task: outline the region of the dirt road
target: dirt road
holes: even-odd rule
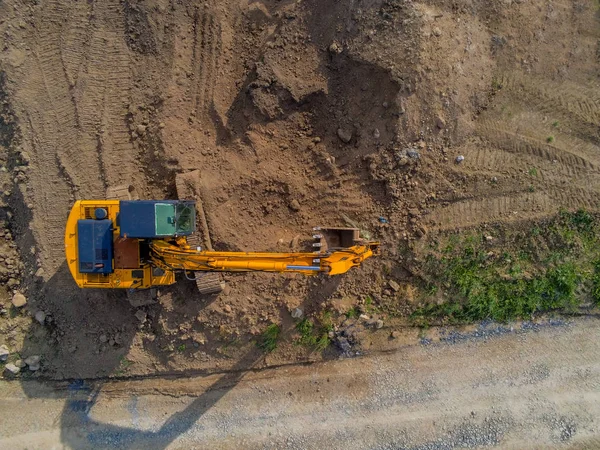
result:
[[[515,327],[513,331],[450,336],[444,344],[410,346],[395,352],[304,366],[290,366],[254,372],[239,372],[187,379],[145,379],[90,385],[76,382],[51,386],[30,382],[1,384],[0,447],[5,448],[277,448],[345,448],[386,448],[441,449],[491,447],[508,448],[598,448],[600,443],[600,327],[597,319],[585,319],[568,323],[560,322]]]

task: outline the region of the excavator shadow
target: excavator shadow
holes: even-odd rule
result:
[[[238,356],[236,363],[225,372],[192,401],[185,409],[169,417],[158,429],[148,430],[139,429],[134,423],[129,427],[102,422],[94,418],[94,407],[102,407],[103,388],[106,383],[127,383],[127,378],[120,381],[112,380],[100,374],[93,378],[92,374],[85,371],[68,370],[57,374],[59,381],[45,379],[49,386],[55,386],[52,396],[65,396],[65,402],[60,418],[60,438],[65,447],[74,449],[107,448],[130,449],[138,448],[165,449],[181,435],[197,425],[204,415],[228,393],[238,385],[248,371],[255,369],[264,361],[265,354],[257,348],[252,348]],[[43,293],[47,296],[54,298],[52,313],[58,323],[54,325],[60,329],[69,316],[74,320],[78,313],[87,309],[88,315],[83,322],[90,323],[96,321],[98,330],[111,326],[115,317],[121,316],[121,323],[126,322],[134,323],[134,313],[124,294],[106,291],[71,289],[72,282],[67,268],[64,264],[54,277],[45,284]],[[100,358],[108,376],[117,369],[121,360],[120,352],[109,352],[110,357],[104,354],[93,355],[89,359],[78,351],[71,353],[59,344],[55,352],[58,358],[56,366],[75,367],[84,366],[95,358]],[[300,307],[307,313],[316,308],[322,299],[335,289],[340,281],[339,277],[328,278],[323,281],[317,279],[309,281],[309,291]],[[48,389],[40,389],[37,381],[24,378],[22,384],[25,394],[32,398],[39,397],[41,391],[48,395]],[[125,330],[122,337],[123,355],[132,343],[136,330]],[[294,331],[295,322],[288,317],[283,322],[283,336]],[[24,345],[27,352],[38,351],[45,355],[33,341]],[[65,346],[77,337],[65,333],[63,337]],[[330,358],[337,358],[339,353],[330,348],[325,354]],[[193,291],[195,286],[190,283],[180,289]],[[189,373],[177,377],[202,376],[202,373]],[[86,345],[98,345],[81,339],[80,348]],[[102,318],[109,310],[114,310],[114,315]],[[160,373],[150,377],[160,380]],[[36,336],[37,331],[33,330],[30,336]],[[64,312],[70,308],[76,311]],[[97,343],[97,335],[92,338]],[[136,396],[131,393],[133,402]]]

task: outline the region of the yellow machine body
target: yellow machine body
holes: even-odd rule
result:
[[[119,224],[120,200],[100,200],[96,201],[76,201],[68,217],[65,235],[65,249],[68,266],[75,281],[81,288],[125,288],[142,289],[175,283],[175,272],[214,272],[247,272],[252,271],[275,272],[294,272],[309,275],[324,273],[331,275],[343,274],[378,252],[379,242],[351,240],[352,245],[332,248],[325,248],[318,252],[290,253],[201,251],[189,246],[185,236],[172,236],[145,238],[131,237],[121,231],[122,226],[130,230],[135,224]],[[111,250],[93,249],[100,262],[87,266],[85,270],[100,270],[102,273],[83,273],[80,258],[89,249],[79,239],[84,239],[83,230],[86,238],[99,241],[93,230],[95,225],[102,225],[101,231],[106,238],[103,245]],[[96,210],[101,210],[101,219],[94,223]],[[140,222],[140,227],[148,225]]]

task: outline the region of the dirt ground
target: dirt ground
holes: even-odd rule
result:
[[[0,2],[1,203],[0,272],[2,309],[0,342],[10,349],[12,359],[41,354],[41,370],[23,376],[62,379],[210,371],[232,368],[249,352],[254,366],[337,357],[340,350],[331,347],[319,354],[297,345],[290,311],[300,305],[308,317],[328,311],[343,313],[369,298],[378,303],[394,303],[400,312],[414,310],[414,268],[401,249],[434,235],[491,224],[519,227],[556,213],[562,207],[600,211],[600,15],[598,1],[500,0],[255,1],[19,1]],[[383,255],[349,274],[333,279],[257,274],[227,276],[227,289],[217,297],[201,298],[186,280],[159,292],[159,303],[136,310],[127,301],[125,293],[77,289],[64,262],[63,237],[66,216],[74,200],[102,198],[108,186],[133,183],[144,198],[175,198],[175,175],[200,168],[204,203],[214,248],[232,250],[287,251],[296,236],[308,236],[313,226],[355,224],[382,243]],[[362,348],[387,349],[390,332],[397,331],[393,346],[419,338],[403,319],[371,314],[367,321],[384,320],[384,327],[364,340]],[[277,351],[265,357],[254,345],[256,338],[271,322],[283,325],[283,340]],[[16,291],[25,294],[28,304],[18,311],[9,304]],[[389,280],[399,283],[398,292],[390,291]],[[344,316],[334,318],[341,327]]]

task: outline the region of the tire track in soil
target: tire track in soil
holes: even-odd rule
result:
[[[80,113],[83,126],[88,130],[95,130],[97,135],[93,147],[99,162],[99,171],[103,172],[103,178],[107,186],[112,186],[125,183],[141,186],[145,185],[144,178],[139,169],[140,154],[133,145],[127,120],[132,86],[131,79],[131,61],[125,39],[125,22],[123,6],[118,2],[102,0],[93,4],[94,26],[90,39],[89,56],[85,70],[85,75],[81,75],[80,82],[84,87],[80,103]]]
[[[596,212],[600,207],[600,197],[598,192],[591,192],[587,189],[572,187],[553,187],[541,192],[501,192],[496,195],[481,197],[456,199],[448,206],[437,209],[432,212],[429,220],[440,229],[450,229],[474,226],[482,223],[499,222],[497,221],[508,222],[519,220],[541,218],[554,214],[562,207],[573,209],[582,208]]]
[[[600,172],[600,154],[598,146],[572,138],[568,139],[574,144],[568,147],[556,142],[548,143],[538,138],[526,134],[526,129],[513,130],[499,120],[482,119],[476,128],[481,136],[501,149],[520,156],[529,155],[551,161],[555,161],[562,166],[570,167],[576,170],[583,170]]]
[[[16,106],[24,119],[21,123],[23,145],[31,155],[30,174],[25,198],[35,205],[30,226],[34,233],[41,264],[47,274],[52,274],[64,260],[63,248],[58,243],[63,241],[65,217],[76,197],[97,195],[102,192],[103,183],[98,174],[95,153],[84,152],[85,140],[81,134],[77,107],[62,55],[62,39],[65,34],[66,19],[72,11],[72,5],[57,1],[51,1],[44,6],[37,18],[31,46],[34,57],[15,94]]]
[[[502,88],[509,90],[514,97],[523,101],[531,108],[547,114],[553,115],[557,109],[563,110],[580,121],[595,126],[600,122],[600,90],[598,86],[594,87],[583,86],[564,80],[559,83],[533,77],[527,77],[515,74],[500,76]]]
[[[193,75],[189,95],[192,100],[192,115],[199,118],[209,117],[213,101],[219,66],[219,58],[222,47],[221,28],[217,17],[205,7],[200,7],[195,9],[193,24],[193,38],[192,71]]]
[[[39,150],[56,154],[63,168],[83,196],[90,196],[102,191],[103,183],[97,171],[98,165],[94,154],[84,150],[85,145],[81,141],[79,118],[74,97],[70,88],[62,58],[62,50],[61,46],[64,20],[69,14],[69,7],[59,1],[50,2],[43,11],[36,44],[36,58],[42,75],[43,97],[47,99],[48,103],[39,105],[39,109],[47,119],[41,119],[47,121],[53,119],[53,124],[47,124],[45,131],[48,135],[50,147]],[[38,98],[32,97],[29,102],[37,102]]]

